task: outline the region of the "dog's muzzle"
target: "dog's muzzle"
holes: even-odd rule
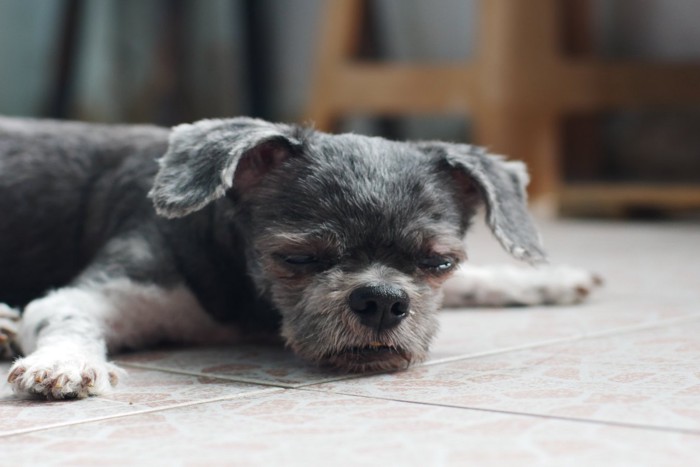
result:
[[[325,361],[331,365],[352,372],[357,372],[401,369],[407,367],[413,358],[407,350],[394,344],[387,343],[387,339],[383,338],[390,330],[394,329],[409,315],[410,301],[408,294],[403,289],[392,284],[383,283],[360,286],[350,292],[348,299],[348,306],[361,325],[371,330],[376,339],[364,345],[353,345],[336,351],[326,356]]]

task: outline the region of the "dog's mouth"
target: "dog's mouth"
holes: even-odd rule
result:
[[[389,371],[394,370],[404,369],[409,366],[413,359],[410,353],[400,347],[392,345],[388,345],[377,342],[374,342],[364,346],[351,346],[329,354],[323,359],[326,363],[334,367],[351,372]]]

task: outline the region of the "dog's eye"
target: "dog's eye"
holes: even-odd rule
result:
[[[453,259],[445,256],[435,255],[431,255],[423,258],[418,261],[418,266],[422,269],[428,270],[439,273],[446,272],[452,269],[455,264]]]
[[[282,258],[284,262],[290,265],[298,266],[305,265],[310,265],[315,264],[319,262],[319,260],[316,256],[312,255],[284,255]]]

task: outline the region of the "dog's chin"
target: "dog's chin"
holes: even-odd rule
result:
[[[423,360],[417,356],[399,347],[380,345],[370,345],[362,347],[350,347],[325,355],[322,360],[322,364],[338,370],[353,373],[359,373],[402,370],[407,368],[410,364],[418,360]]]

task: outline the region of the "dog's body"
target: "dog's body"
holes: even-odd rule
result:
[[[353,135],[329,135],[303,128],[248,119],[207,120],[170,129],[144,126],[110,126],[0,118],[0,344],[16,332],[24,357],[15,362],[8,377],[16,391],[61,398],[99,394],[115,384],[119,370],[107,362],[106,353],[168,341],[198,343],[226,342],[250,332],[278,332],[295,352],[308,359],[353,371],[395,369],[424,358],[436,329],[435,313],[441,304],[443,285],[464,256],[463,238],[478,204],[486,203],[488,223],[503,246],[514,256],[533,263],[542,261],[544,255],[525,207],[526,172],[521,164],[506,162],[472,146],[437,143],[402,143]],[[567,270],[518,287],[500,285],[497,277],[485,281],[483,273],[462,273],[447,286],[446,304],[572,303],[581,299],[595,283],[591,275]],[[18,316],[11,307],[24,310],[18,331],[14,329]]]

